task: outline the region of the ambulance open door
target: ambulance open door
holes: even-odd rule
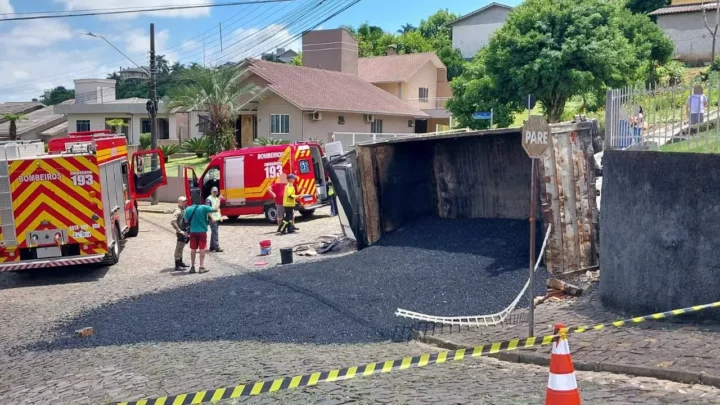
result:
[[[184,176],[184,180],[185,194],[188,201],[188,205],[196,204],[200,205],[204,203],[202,197],[202,188],[198,181],[197,177],[193,168],[186,166],[183,168]]]
[[[161,150],[149,150],[133,153],[131,157],[131,179],[128,180],[131,182],[131,193],[133,198],[138,199],[146,198],[150,197],[155,190],[162,186],[167,185],[167,178],[165,168],[164,156]]]

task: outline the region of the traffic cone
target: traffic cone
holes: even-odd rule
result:
[[[576,380],[574,368],[565,331],[561,331],[566,326],[562,324],[555,324],[555,330],[560,332],[560,337],[552,346],[548,384],[546,395],[545,405],[580,405],[581,402]]]

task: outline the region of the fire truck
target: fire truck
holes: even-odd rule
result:
[[[317,142],[299,142],[290,144],[249,147],[231,151],[225,151],[213,156],[205,170],[199,178],[191,167],[184,167],[186,197],[195,204],[202,204],[209,195],[213,187],[217,187],[225,197],[221,204],[221,212],[231,220],[243,215],[255,215],[264,214],[268,222],[275,223],[277,214],[274,200],[269,192],[271,185],[283,175],[292,173],[298,176],[295,183],[297,193],[304,196],[299,199],[297,209],[305,218],[313,215],[315,209],[329,204],[327,193],[327,177],[322,162],[323,150]]]
[[[149,197],[155,189],[167,183],[162,151],[144,151],[133,154],[132,160],[128,160],[128,147],[124,135],[113,135],[108,130],[70,133],[67,137],[50,140],[47,151],[42,141],[11,141],[0,144],[0,271],[14,271],[50,267],[97,263],[116,264],[121,252],[121,240],[125,237],[137,236],[140,226],[136,199]],[[158,159],[154,171],[151,159]]]

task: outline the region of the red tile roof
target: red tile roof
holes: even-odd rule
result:
[[[689,4],[670,6],[659,9],[647,14],[651,16],[676,14],[696,12],[702,12],[704,6],[706,10],[714,9],[716,6],[716,2],[711,1],[704,4],[704,5],[700,2],[693,4]]]
[[[429,117],[426,113],[412,107],[405,102],[354,75],[327,70],[296,66],[259,60],[246,60],[249,71],[269,82],[268,88],[302,110],[335,111],[387,115],[396,115],[418,117]]]
[[[358,76],[362,79],[371,83],[405,82],[416,72],[431,60],[436,66],[444,68],[444,64],[434,52],[421,53],[360,58],[358,66]]]

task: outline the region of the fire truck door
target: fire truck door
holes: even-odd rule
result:
[[[202,194],[202,190],[201,186],[198,181],[196,174],[192,167],[184,166],[184,176],[185,194],[190,204],[203,204]]]
[[[148,151],[137,152],[132,155],[131,164],[133,178],[131,191],[133,198],[149,198],[156,189],[167,184],[167,177],[165,171],[165,164],[163,154],[161,150],[152,150]]]
[[[226,198],[226,203],[229,205],[246,205],[245,180],[245,160],[244,156],[239,156],[225,159],[223,173]]]

